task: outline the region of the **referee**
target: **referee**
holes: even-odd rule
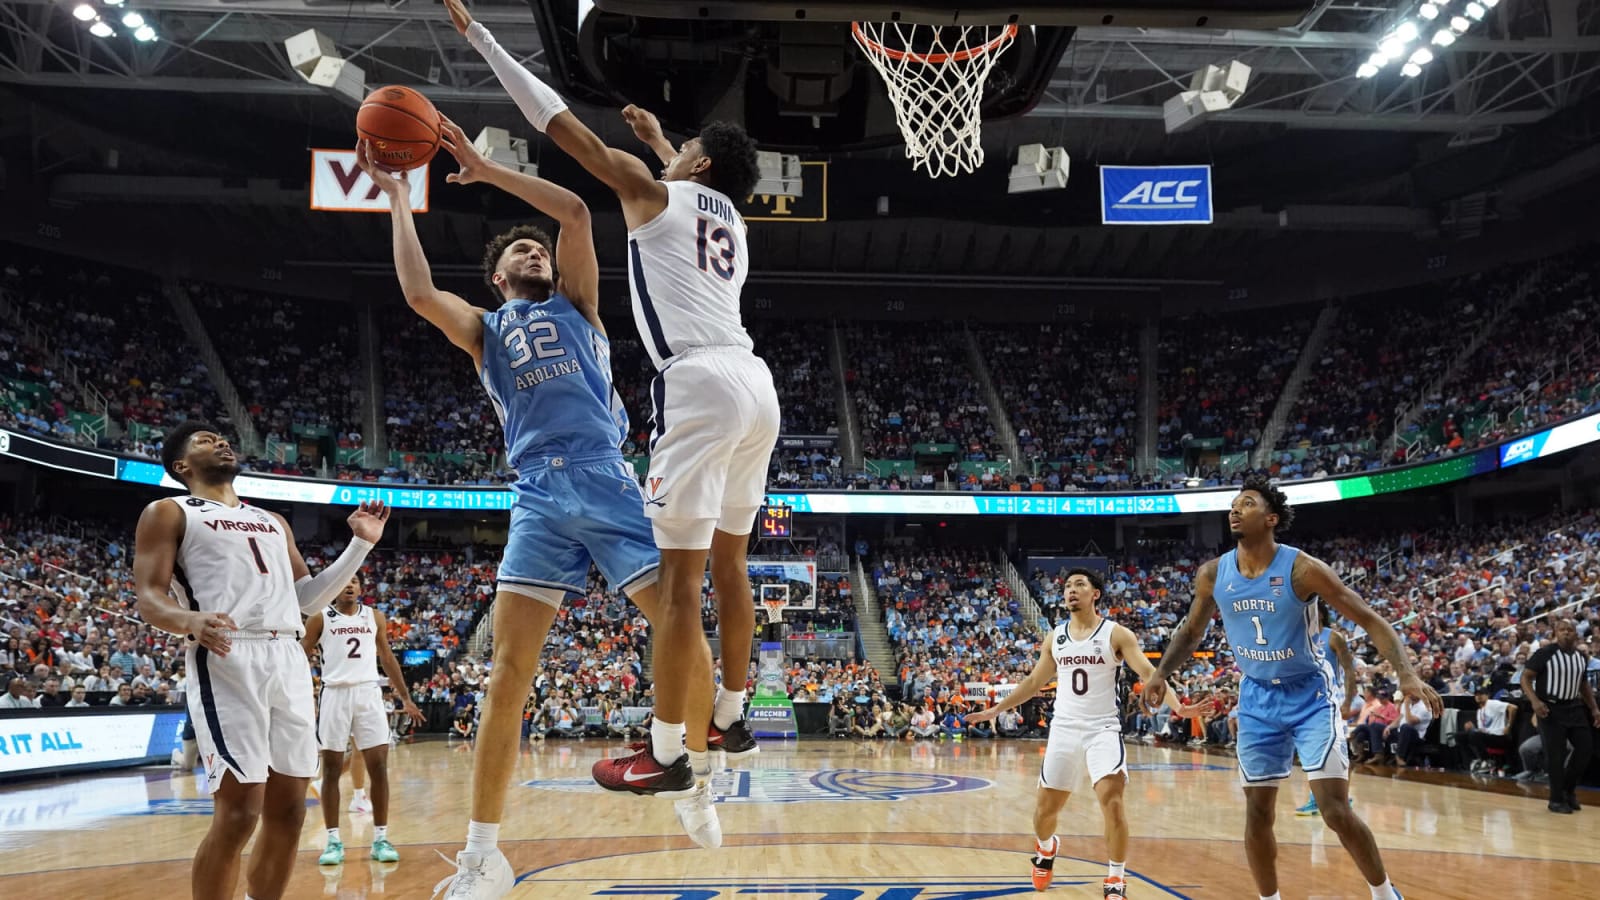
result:
[[[1551,792],[1548,808],[1553,813],[1570,814],[1580,809],[1576,791],[1579,780],[1588,765],[1593,743],[1591,724],[1600,729],[1600,709],[1586,678],[1587,658],[1577,650],[1578,633],[1571,619],[1559,619],[1554,626],[1554,643],[1543,645],[1528,661],[1521,677],[1521,687],[1540,720],[1539,728],[1549,771]],[[1570,757],[1566,749],[1569,738],[1572,744]]]

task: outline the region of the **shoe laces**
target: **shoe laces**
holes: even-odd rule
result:
[[[469,890],[475,886],[479,878],[484,874],[482,870],[487,860],[481,855],[477,867],[467,865],[464,859],[466,855],[464,851],[454,860],[436,849],[437,856],[448,863],[453,863],[457,868],[456,873],[442,880],[434,886],[432,897],[438,897],[448,889],[451,894],[458,889]]]

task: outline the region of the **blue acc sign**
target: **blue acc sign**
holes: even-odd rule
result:
[[[1213,215],[1211,173],[1210,166],[1148,167],[1100,166],[1103,224],[1211,224]]]

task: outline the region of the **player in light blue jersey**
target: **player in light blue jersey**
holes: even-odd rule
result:
[[[416,233],[404,181],[374,166],[369,145],[358,148],[361,167],[390,198],[396,268],[408,304],[469,355],[502,423],[509,464],[516,469],[515,502],[492,610],[496,661],[475,746],[471,819],[466,849],[457,856],[457,874],[439,885],[447,900],[491,900],[508,894],[515,874],[496,844],[509,778],[515,764],[523,709],[548,632],[565,595],[584,593],[591,560],[613,588],[625,594],[653,621],[660,615],[656,584],[659,558],[639,487],[619,448],[628,425],[612,383],[608,339],[598,314],[599,274],[588,209],[579,196],[546,180],[506,169],[480,156],[457,125],[445,120],[442,143],[462,167],[447,178],[453,184],[487,183],[506,191],[556,219],[561,227],[555,246],[541,230],[522,225],[492,239],[484,256],[485,279],[500,303],[495,310],[483,309],[436,287]],[[670,797],[693,795],[697,784],[688,756],[680,751],[677,761],[656,774],[650,792]],[[702,827],[695,837],[720,843],[720,828]],[[709,673],[699,693],[711,697]]]
[[[1321,627],[1315,637],[1318,650],[1331,668],[1336,692],[1342,694],[1339,708],[1341,724],[1350,718],[1350,708],[1356,692],[1354,656],[1345,637],[1334,625],[1331,607],[1326,604],[1318,603]],[[1319,815],[1316,797],[1312,793],[1305,804],[1295,810],[1297,816],[1306,817]],[[1312,595],[1307,602],[1317,602],[1317,595]]]
[[[1316,642],[1318,597],[1364,630],[1379,653],[1392,665],[1403,693],[1424,700],[1438,716],[1443,702],[1413,669],[1397,633],[1322,561],[1276,541],[1276,534],[1289,528],[1295,514],[1284,493],[1262,477],[1246,479],[1229,512],[1230,531],[1238,547],[1200,568],[1189,615],[1173,635],[1155,676],[1147,681],[1143,701],[1153,709],[1165,698],[1166,682],[1195,652],[1213,616],[1221,614],[1228,644],[1243,675],[1239,696],[1237,754],[1247,805],[1245,843],[1248,862],[1262,900],[1279,900],[1274,824],[1278,783],[1288,777],[1294,755],[1298,754],[1325,822],[1338,836],[1367,881],[1374,900],[1402,900],[1389,880],[1373,834],[1348,805],[1348,756],[1332,672]]]

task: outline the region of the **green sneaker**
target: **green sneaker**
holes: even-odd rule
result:
[[[371,858],[379,862],[397,862],[399,858],[398,850],[386,839],[374,841],[371,850]]]
[[[319,865],[325,866],[340,865],[344,860],[344,849],[341,841],[331,841],[319,857]]]

